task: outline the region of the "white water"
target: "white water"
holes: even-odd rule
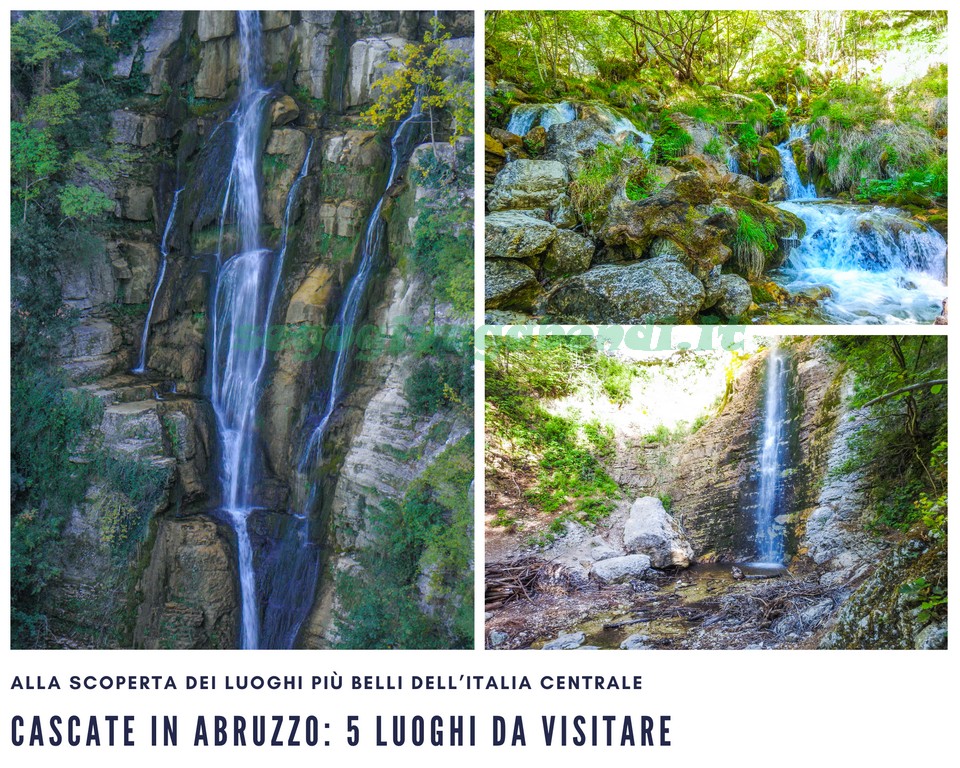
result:
[[[518,136],[523,136],[539,124],[547,130],[554,125],[570,122],[577,118],[575,107],[567,101],[554,104],[527,104],[515,106],[506,130]]]
[[[241,599],[241,648],[258,648],[259,625],[253,557],[247,522],[253,507],[253,489],[258,473],[258,456],[255,443],[255,419],[265,358],[264,340],[270,318],[266,310],[273,305],[276,281],[271,279],[270,251],[261,247],[259,239],[261,216],[259,174],[261,133],[268,93],[261,85],[263,66],[259,12],[238,11],[240,50],[240,98],[232,119],[237,137],[224,202],[218,258],[219,266],[212,304],[211,400],[217,424],[220,447],[219,477],[222,509],[236,531]],[[228,220],[236,227],[238,251],[223,262],[224,231]]]
[[[738,144],[735,144],[727,148],[725,158],[729,171],[734,174],[741,174],[739,163],[733,151],[737,148]]]
[[[418,96],[410,113],[398,126],[391,140],[391,163],[384,192],[372,212],[368,221],[363,242],[359,266],[341,303],[334,326],[341,336],[335,354],[325,406],[319,421],[308,438],[299,466],[301,472],[307,471],[319,455],[330,419],[341,397],[357,317],[361,308],[367,285],[375,260],[381,254],[386,226],[381,214],[387,192],[393,183],[413,125],[421,114],[420,100]]]
[[[782,564],[784,557],[784,545],[783,528],[776,520],[780,503],[781,476],[784,469],[785,443],[785,423],[787,418],[786,397],[788,370],[788,360],[775,344],[768,352],[764,404],[764,423],[760,447],[758,500],[755,515],[757,556],[760,563],[773,564]]]
[[[806,223],[806,235],[791,251],[786,263],[776,276],[785,289],[795,293],[826,287],[831,293],[820,305],[830,322],[875,324],[894,323],[929,323],[938,315],[947,292],[945,283],[946,243],[936,231],[894,209],[820,201],[780,203],[780,207],[794,213]]]
[[[156,282],[142,332],[138,364],[131,372],[142,375],[146,370],[146,360],[150,327],[156,303],[165,275],[167,267],[167,258],[169,254],[168,239],[175,217],[179,196],[183,190],[182,188],[175,191],[170,210],[161,239],[160,248],[161,259]]]
[[[783,175],[788,188],[788,200],[811,200],[817,198],[817,190],[811,179],[806,185],[801,180],[795,161],[791,147],[792,143],[799,140],[805,143],[808,133],[808,126],[795,124],[791,125],[788,139],[776,147],[780,157],[783,170]]]

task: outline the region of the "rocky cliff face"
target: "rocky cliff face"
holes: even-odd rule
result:
[[[95,395],[104,406],[100,430],[91,437],[107,458],[84,502],[75,509],[63,542],[63,577],[48,599],[63,644],[160,648],[236,647],[238,594],[231,532],[213,513],[217,503],[215,423],[207,399],[209,313],[218,239],[229,245],[235,235],[216,227],[232,145],[227,117],[237,88],[239,45],[233,12],[162,12],[116,69],[117,77],[143,77],[144,93],[113,114],[113,141],[129,151],[129,173],[109,190],[117,202],[115,233],[103,251],[78,262],[64,259],[58,276],[65,302],[79,313],[79,322],[61,344],[61,362],[78,386]],[[321,342],[355,267],[365,222],[383,189],[389,157],[388,136],[363,126],[358,114],[377,97],[376,80],[390,67],[389,52],[421,37],[433,17],[429,12],[303,12],[262,12],[266,79],[275,93],[263,145],[263,241],[277,249],[290,190],[310,150],[310,163],[293,208],[280,295],[268,344],[271,367],[261,402],[259,441],[264,458],[263,500],[283,515],[292,497],[307,407],[325,381],[327,357]],[[462,418],[438,438],[442,412],[426,423],[405,416],[402,393],[411,365],[401,356],[359,363],[335,438],[341,475],[330,478],[326,491],[335,551],[350,547],[346,528],[362,529],[362,500],[399,496],[450,440],[463,436],[470,427]],[[392,222],[388,263],[381,265],[365,322],[389,329],[401,314],[426,325],[443,321],[448,308],[432,300],[429,287],[401,265],[410,246],[410,208]],[[168,266],[152,316],[146,375],[133,375],[144,320],[159,272],[161,236],[177,189],[183,189],[168,240]],[[472,50],[472,13],[440,15],[456,46]],[[404,180],[394,194],[413,198],[424,190]],[[415,452],[396,458],[379,449],[384,444]],[[272,523],[268,517],[256,526],[266,536]]]

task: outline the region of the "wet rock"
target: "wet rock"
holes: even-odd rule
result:
[[[484,234],[485,242],[485,255],[487,259],[496,258],[526,259],[543,254],[558,235],[558,229],[551,224],[518,211],[504,211],[493,213],[486,217]]]
[[[644,577],[651,567],[651,558],[644,554],[632,554],[624,556],[605,559],[597,562],[592,567],[592,574],[604,583],[620,583]]]
[[[743,278],[737,275],[725,274],[720,276],[720,285],[721,297],[715,307],[728,318],[742,317],[748,311],[752,303],[752,295],[750,284]]]
[[[577,632],[575,633],[561,634],[556,639],[549,642],[543,646],[542,650],[570,650],[579,648],[585,641],[585,632]]]
[[[271,121],[273,126],[282,126],[294,121],[299,117],[300,112],[299,108],[293,98],[285,94],[274,102],[271,108]]]
[[[770,201],[782,201],[787,199],[789,195],[788,187],[783,177],[778,177],[771,182],[768,188]]]
[[[736,194],[744,197],[762,202],[767,202],[770,198],[770,192],[767,186],[743,174],[731,174],[729,184],[730,190]]]
[[[703,284],[677,262],[662,257],[630,265],[601,265],[570,279],[551,297],[548,307],[549,316],[560,322],[613,324],[682,323],[692,319],[702,307],[706,296]]]
[[[532,310],[534,304],[542,291],[533,270],[520,262],[497,260],[486,260],[485,265],[485,308],[490,309],[510,309],[524,311]]]
[[[651,496],[638,498],[633,504],[624,529],[624,546],[628,552],[639,553],[648,556],[651,566],[656,568],[675,567],[687,568],[695,554],[673,518],[668,514],[659,498]]]
[[[531,209],[545,207],[552,207],[563,201],[562,198],[566,195],[569,178],[565,168],[559,163],[551,160],[518,160],[506,165],[496,178],[493,188],[487,198],[488,209],[492,212],[513,209]]]
[[[758,180],[765,183],[771,182],[778,177],[782,176],[783,169],[779,154],[775,149],[764,146],[760,146],[756,167],[759,178]]]

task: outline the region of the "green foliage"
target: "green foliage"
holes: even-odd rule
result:
[[[841,471],[869,471],[874,481],[870,488],[873,516],[870,524],[873,529],[906,531],[920,520],[933,537],[946,530],[946,392],[938,386],[904,389],[918,383],[946,378],[946,343],[941,337],[838,337],[833,340],[833,354],[855,373],[855,390],[852,403],[856,408],[872,401],[870,416],[848,443],[850,454]]]
[[[661,126],[654,139],[653,153],[662,161],[675,159],[685,154],[693,142],[692,137],[671,118],[667,117],[661,121]]]
[[[455,314],[464,317],[472,315],[474,302],[472,205],[468,205],[451,167],[441,162],[436,163],[443,171],[426,169],[434,155],[427,154],[422,158],[421,163],[411,174],[415,179],[419,173],[423,184],[437,190],[435,196],[420,198],[413,235],[414,244],[411,256],[412,265],[432,283],[437,299],[452,304]]]
[[[542,543],[563,530],[567,521],[591,525],[610,513],[620,495],[619,487],[602,467],[602,460],[611,456],[614,448],[612,427],[593,421],[582,423],[577,414],[557,415],[546,410],[539,399],[546,397],[560,397],[572,391],[581,382],[591,380],[598,385],[602,382],[595,369],[604,356],[592,345],[592,340],[569,337],[543,336],[520,340],[497,339],[487,366],[488,427],[515,460],[524,463],[535,456],[534,478],[525,494],[528,501],[550,518],[547,535],[537,541]],[[611,380],[623,374],[615,364],[606,374]]]
[[[400,503],[385,501],[380,509],[370,510],[371,543],[359,552],[361,571],[339,575],[336,589],[342,608],[337,622],[342,648],[468,648],[473,646],[472,559],[472,515],[468,491],[472,477],[473,438],[470,434],[442,454],[414,484]],[[417,581],[425,578],[427,603],[442,607],[431,615],[422,608],[424,598]]]
[[[770,220],[757,221],[749,214],[741,210],[737,212],[738,226],[734,236],[734,253],[739,266],[746,274],[751,281],[757,279],[763,272],[767,254],[771,253],[776,250],[775,224]]]
[[[134,43],[138,41],[143,34],[161,13],[157,11],[119,11],[112,14],[112,20],[109,33],[111,42],[121,53],[127,54],[132,51]]]
[[[946,617],[948,599],[946,590],[943,586],[929,583],[925,577],[922,576],[901,586],[900,593],[906,596],[911,597],[920,601],[919,611],[916,618],[920,624],[927,624],[931,619]]]
[[[416,369],[404,385],[404,395],[413,412],[422,415],[431,415],[446,407],[471,407],[473,392],[473,371],[470,351],[472,338],[468,330],[455,328],[443,333],[426,333],[418,340]]]
[[[98,189],[89,185],[79,186],[72,184],[66,184],[59,193],[59,198],[61,211],[65,218],[76,219],[89,219],[97,217],[114,209],[114,201]]]
[[[633,380],[636,376],[636,368],[632,365],[612,356],[604,355],[598,355],[595,360],[594,371],[601,384],[603,390],[611,402],[622,406],[631,400],[631,387]]]
[[[834,81],[826,92],[811,102],[811,115],[813,119],[827,117],[833,124],[845,129],[856,128],[869,128],[878,121],[889,117],[889,112],[884,94],[881,89],[870,87],[864,84],[852,84],[839,81]]]
[[[738,133],[738,144],[741,150],[749,155],[754,155],[759,148],[760,138],[755,129],[752,123],[745,123],[740,126]]]
[[[641,147],[632,143],[615,146],[600,143],[595,152],[582,163],[570,187],[571,200],[584,222],[597,225],[605,218],[606,208],[621,182],[628,200],[638,200],[644,198],[656,189],[658,181]]]
[[[779,108],[771,114],[769,122],[770,127],[774,129],[780,128],[787,124],[789,120],[785,109]]]
[[[718,137],[714,136],[704,145],[704,152],[718,159],[723,159],[725,156],[725,147]]]
[[[390,60],[399,63],[400,67],[378,79],[374,85],[379,91],[378,100],[362,115],[376,126],[382,126],[393,120],[400,120],[410,113],[418,91],[423,112],[430,115],[431,133],[435,125],[434,110],[446,111],[449,115],[449,137],[452,144],[461,136],[470,135],[473,129],[473,103],[472,70],[467,73],[467,77],[447,77],[453,69],[467,70],[467,54],[446,44],[450,37],[438,20],[433,17],[421,43],[409,43],[401,49],[390,50]]]

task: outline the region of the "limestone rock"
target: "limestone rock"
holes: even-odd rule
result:
[[[69,307],[76,310],[89,310],[115,302],[117,289],[110,261],[104,251],[98,251],[83,259],[65,259],[58,261],[56,277],[61,289],[62,300]]]
[[[123,241],[119,245],[119,258],[113,262],[117,277],[122,287],[122,299],[125,304],[140,304],[148,302],[152,296],[160,260],[158,248],[152,243]]]
[[[197,34],[200,41],[204,42],[218,38],[228,37],[234,34],[236,30],[236,13],[231,11],[200,11],[198,15]]]
[[[625,556],[605,559],[597,562],[592,566],[592,573],[601,581],[607,583],[618,583],[643,578],[651,567],[651,561],[647,555],[639,554],[632,554]]]
[[[636,633],[631,635],[621,642],[620,649],[625,650],[642,650],[650,647],[647,643],[649,640],[649,636]]]
[[[113,140],[117,143],[128,144],[140,147],[146,147],[155,143],[158,139],[160,120],[152,115],[142,115],[126,110],[115,110],[111,115],[111,126],[113,133]]]
[[[492,189],[487,199],[487,205],[490,211],[499,211],[511,209],[529,209],[554,206],[562,196],[566,195],[569,177],[562,164],[551,160],[518,160],[507,164],[497,176]]]
[[[406,41],[396,36],[391,35],[383,37],[374,37],[357,40],[350,48],[349,56],[348,79],[346,85],[347,107],[362,106],[368,104],[376,97],[378,90],[375,86],[376,81],[400,68],[400,64],[390,60],[390,51],[402,48]]]
[[[541,291],[540,286],[532,269],[519,262],[488,259],[485,263],[485,308],[490,309],[502,309],[531,310]]]
[[[153,217],[153,190],[150,186],[133,184],[122,191],[120,199],[122,217],[134,221],[150,221]]]
[[[486,217],[484,230],[486,258],[526,259],[543,254],[557,236],[558,230],[553,225],[518,211],[505,211],[491,214]]]
[[[567,229],[560,229],[551,243],[543,262],[543,271],[549,275],[564,276],[581,273],[589,269],[595,252],[595,246],[592,240]]]
[[[261,14],[261,20],[263,31],[270,31],[282,28],[291,24],[292,18],[292,12],[288,11],[263,11]]]
[[[228,85],[237,80],[239,74],[238,43],[236,37],[214,39],[201,45],[200,66],[194,81],[195,95],[200,98],[221,99],[225,97]]]
[[[165,517],[161,522],[149,563],[140,583],[143,599],[137,617],[134,642],[136,647],[151,649],[169,648],[188,649],[237,647],[239,618],[236,570],[230,544],[214,522],[202,517],[180,519]]]
[[[748,311],[752,302],[752,296],[749,283],[743,278],[737,275],[725,274],[720,277],[722,295],[716,306],[727,318],[740,317]]]
[[[661,257],[630,265],[601,265],[568,280],[551,298],[548,305],[548,314],[556,321],[574,323],[626,324],[663,323],[667,322],[682,323],[693,318],[703,305],[706,297],[704,286],[679,263]]]
[[[273,126],[282,126],[294,121],[300,116],[300,110],[293,98],[286,94],[284,94],[273,103],[271,110],[271,120]]]
[[[660,499],[652,496],[638,498],[633,504],[624,529],[624,545],[628,552],[645,554],[649,557],[650,565],[655,568],[676,567],[685,568],[689,566],[694,554],[690,545],[686,540],[675,521],[666,511]]]
[[[585,638],[585,632],[574,632],[560,635],[555,639],[547,643],[543,646],[542,650],[569,650],[576,649],[583,645]]]

